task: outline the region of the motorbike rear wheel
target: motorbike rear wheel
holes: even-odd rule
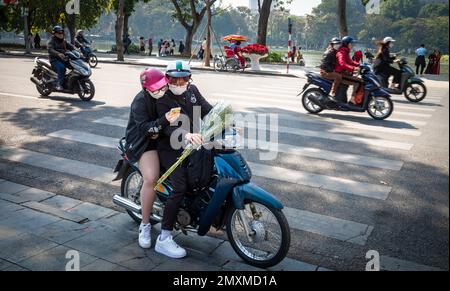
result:
[[[418,82],[413,82],[409,84],[408,84],[405,90],[404,94],[405,98],[411,102],[417,103],[422,101],[426,98],[427,94],[427,90],[426,86],[422,83]]]
[[[303,106],[309,113],[314,114],[318,114],[324,110],[324,108],[320,106],[315,104],[310,98],[314,98],[319,99],[323,98],[324,93],[319,89],[317,88],[312,88],[310,89],[309,89],[303,94],[302,101]]]
[[[240,209],[233,209],[227,219],[226,228],[227,234],[231,245],[237,254],[245,261],[251,265],[261,268],[267,268],[275,265],[281,262],[288,253],[290,245],[290,229],[287,220],[282,211],[253,201],[248,201],[244,213],[249,227],[252,233],[253,242],[248,239],[244,226],[239,213]]]
[[[95,87],[92,81],[88,80],[86,81],[80,82],[80,87],[78,93],[80,99],[87,102],[87,101],[91,101],[94,98],[95,94]]]

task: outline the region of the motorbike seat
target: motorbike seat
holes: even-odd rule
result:
[[[309,78],[317,80],[321,80],[322,82],[322,80],[326,82],[331,84],[332,83],[334,82],[332,81],[322,77],[320,74],[314,72],[310,72],[307,74],[308,78]]]

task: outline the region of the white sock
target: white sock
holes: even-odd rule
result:
[[[162,230],[160,238],[160,241],[164,241],[169,237],[171,236],[172,231],[166,230]]]

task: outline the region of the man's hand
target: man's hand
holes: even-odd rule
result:
[[[64,59],[65,57],[65,55],[61,53],[58,53],[59,58]]]
[[[185,138],[188,142],[193,144],[196,145],[200,145],[204,144],[204,140],[202,136],[203,135],[197,134],[187,133],[185,136]]]

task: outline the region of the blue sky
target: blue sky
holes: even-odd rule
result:
[[[291,5],[287,8],[291,8],[291,13],[297,15],[304,15],[308,13],[311,13],[312,9],[322,2],[320,1],[322,0],[294,0]],[[236,7],[237,6],[248,6],[249,2],[249,0],[223,0],[222,2],[226,5],[230,4]]]

